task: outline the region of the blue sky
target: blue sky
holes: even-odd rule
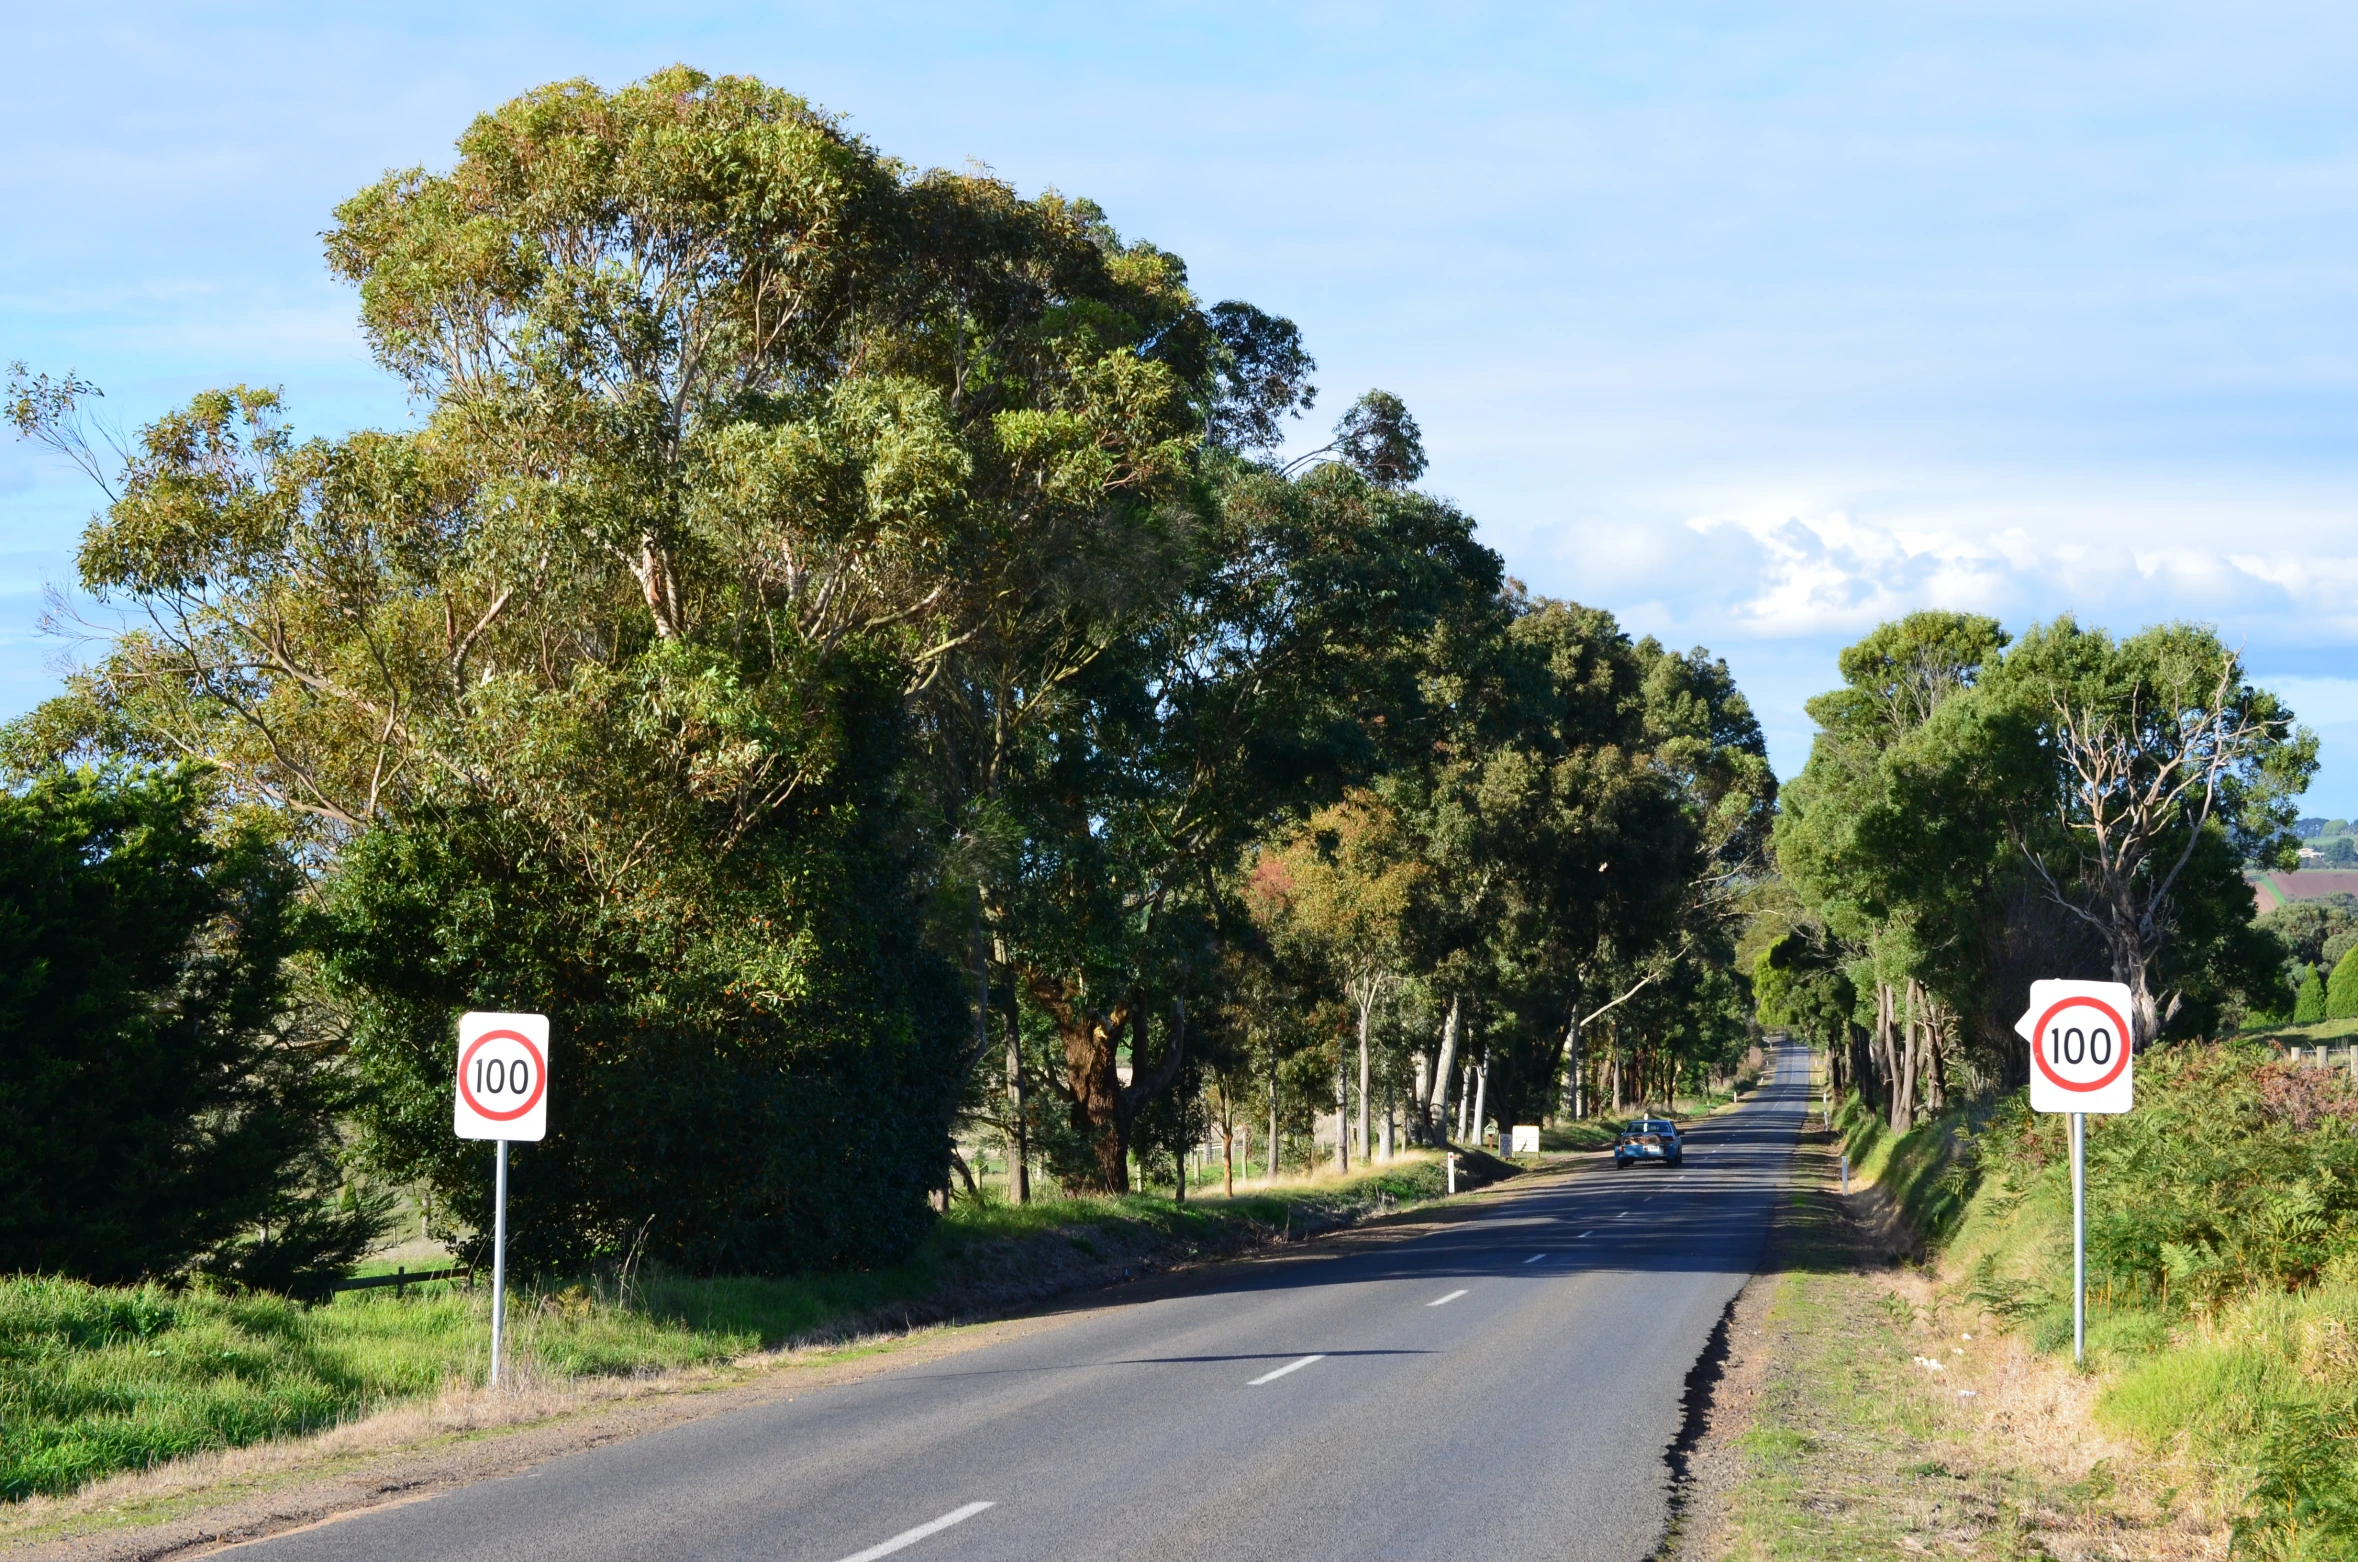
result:
[[[2044,4],[1546,6],[1086,5],[83,7],[13,15],[0,110],[0,356],[95,378],[133,424],[210,383],[282,385],[302,432],[405,419],[401,394],[371,366],[317,248],[332,205],[389,167],[441,163],[469,116],[537,83],[580,74],[615,85],[672,61],[761,76],[839,111],[881,148],[917,164],[987,163],[1028,191],[1050,185],[1099,200],[1123,230],[1182,253],[1206,298],[1244,297],[1299,320],[1321,362],[1322,422],[1371,384],[1401,393],[1427,429],[1433,486],[1461,501],[1531,587],[1614,608],[1632,628],[1726,654],[1759,708],[1781,773],[1807,756],[1802,699],[1834,681],[1833,652],[1882,617],[1927,604],[1991,611],[2013,626],[2067,609],[2118,629],[2178,616],[2214,621],[2327,741],[2313,812],[2358,815],[2358,93],[2358,9],[2323,5]],[[55,461],[0,445],[0,716],[38,701],[70,647],[36,632],[44,586],[65,584],[91,492]]]

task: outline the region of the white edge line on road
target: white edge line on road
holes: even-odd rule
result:
[[[1259,1386],[1301,1369],[1317,1361],[1325,1358],[1323,1353],[1306,1356],[1265,1374],[1249,1382],[1246,1386]],[[859,1559],[846,1559],[846,1562],[859,1562]]]
[[[915,1527],[877,1545],[845,1558],[841,1562],[873,1562],[964,1521],[994,1506],[993,1502],[977,1500],[925,1524]]]
[[[1438,1307],[1468,1294],[1467,1289],[1460,1289],[1426,1304],[1429,1307]]]

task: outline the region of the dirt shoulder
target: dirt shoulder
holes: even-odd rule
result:
[[[2226,1556],[2226,1534],[2214,1521],[2140,1478],[2136,1453],[2093,1429],[2096,1380],[2000,1334],[1908,1257],[1908,1235],[1873,1189],[1840,1196],[1833,1139],[1812,1131],[1798,1148],[1791,1194],[1772,1235],[1772,1262],[1738,1299],[1726,1325],[1725,1353],[1684,1468],[1678,1520],[1662,1555],[1683,1562],[1904,1557],[2178,1559]]]
[[[110,1478],[68,1498],[29,1498],[0,1520],[0,1550],[25,1557],[83,1562],[160,1562],[191,1557],[525,1470],[553,1459],[711,1416],[813,1392],[1038,1333],[1204,1283],[1207,1271],[1235,1265],[1317,1262],[1359,1246],[1407,1240],[1481,1213],[1494,1198],[1592,1170],[1597,1156],[1564,1156],[1502,1184],[1320,1232],[1276,1232],[1261,1252],[1203,1262],[1189,1249],[1097,1250],[1076,1263],[1060,1255],[1046,1272],[1019,1264],[994,1267],[973,1290],[931,1300],[921,1315],[844,1340],[749,1356],[727,1367],[645,1376],[522,1383],[503,1393],[455,1386],[431,1401],[412,1401],[307,1437],[213,1452]]]

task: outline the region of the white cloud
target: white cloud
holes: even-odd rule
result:
[[[2318,727],[2358,724],[2358,679],[2323,676],[2273,675],[2255,674],[2254,681],[2287,701],[2303,724]]]
[[[1780,640],[1845,638],[1907,611],[1935,607],[1990,613],[2012,624],[2069,611],[2119,629],[2183,615],[2218,622],[2231,633],[2257,631],[2266,642],[2316,643],[2343,640],[2358,627],[2358,557],[2342,552],[2235,552],[2187,538],[2202,531],[2161,519],[2140,528],[2151,541],[2140,544],[2098,525],[2004,526],[1994,530],[1970,512],[1948,525],[1916,517],[1882,522],[1843,508],[1808,512],[1760,506],[1699,514],[1684,529],[1709,541],[1699,557],[1671,548],[1625,549],[1613,561],[1652,578],[1642,583],[1679,617],[1733,636]],[[2236,528],[2214,525],[2212,536],[2234,537]],[[2330,539],[2346,550],[2347,535]]]
[[[1749,594],[1720,605],[1733,629],[1767,637],[1788,638],[1852,633],[1919,606],[1932,604],[1989,611],[2003,607],[2012,595],[2018,565],[2005,551],[1950,530],[1875,525],[1838,510],[1816,516],[1762,512],[1700,516],[1686,524],[1704,537],[1733,532],[1748,538],[1756,550],[1757,574]],[[2012,551],[2018,558],[2027,551],[2019,542]]]

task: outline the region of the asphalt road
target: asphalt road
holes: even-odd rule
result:
[[[355,1558],[464,1562],[749,1559],[774,1562],[1021,1562],[1105,1558],[1645,1558],[1664,1534],[1670,1486],[1665,1453],[1680,1429],[1687,1376],[1758,1257],[1807,1100],[1806,1053],[1781,1056],[1771,1085],[1735,1111],[1694,1126],[1684,1168],[1585,1172],[1493,1198],[1481,1216],[1416,1238],[1211,1270],[1197,1286],[1010,1342],[557,1460],[530,1472],[241,1548],[275,1562]]]

